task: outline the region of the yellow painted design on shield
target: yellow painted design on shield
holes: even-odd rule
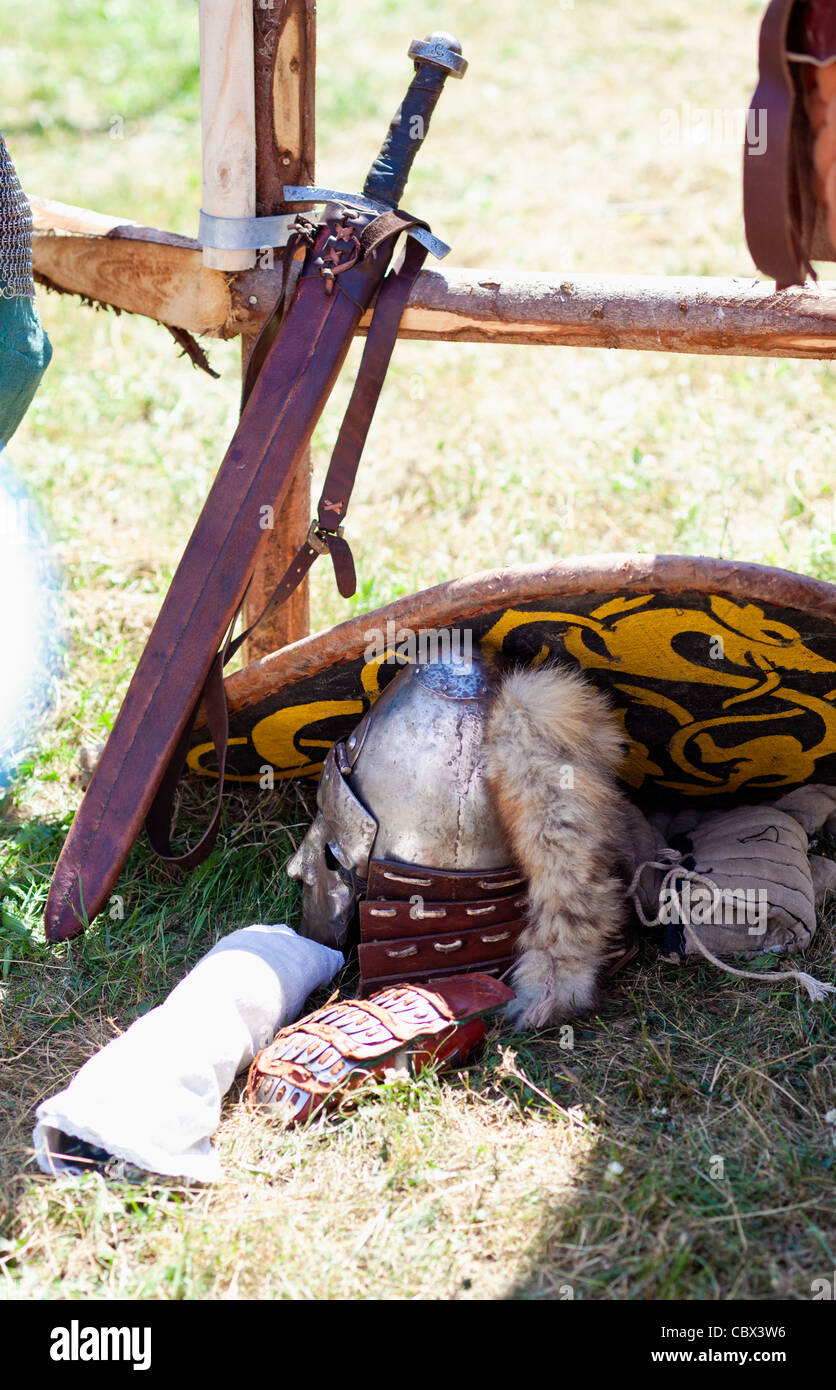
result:
[[[374,703],[381,693],[380,682],[380,671],[382,666],[389,663],[391,658],[395,653],[395,649],[387,649],[382,655],[371,659],[365,663],[361,671],[361,682],[364,690],[368,696],[370,703]],[[402,667],[410,663],[407,658],[397,664]]]
[[[217,780],[219,776],[218,771],[204,767],[201,760],[206,755],[215,752],[215,744],[211,741],[190,748],[187,757],[187,765],[189,769],[204,776]],[[243,775],[232,773],[228,769],[225,775],[225,780],[230,780],[254,783],[260,781],[260,774]],[[245,737],[237,737],[228,739],[228,746],[247,744],[249,740]]]
[[[612,598],[585,616],[570,612],[507,610],[482,639],[482,646],[500,652],[511,633],[523,627],[550,621],[566,625],[561,637],[564,649],[583,669],[606,670],[611,676],[640,678],[657,684],[699,685],[728,690],[712,717],[698,718],[657,689],[615,681],[613,688],[630,699],[627,708],[620,713],[631,749],[623,772],[629,784],[639,789],[646,780],[690,796],[729,794],[756,783],[759,789],[789,787],[815,778],[817,761],[836,751],[836,711],[831,690],[823,698],[794,688],[793,674],[821,675],[836,671],[836,665],[811,649],[793,626],[767,617],[755,603],[741,604],[718,595],[708,598],[709,610],[654,606],[655,594]],[[668,778],[650,756],[650,750],[631,736],[627,728],[631,706],[654,706],[679,725],[668,742],[668,755],[686,780]],[[723,655],[700,663],[675,648],[676,639],[687,634],[704,637],[707,648],[718,643]],[[809,748],[785,726],[788,720],[806,717],[807,732],[814,715],[824,730],[815,746]],[[728,747],[716,743],[713,734],[720,729],[733,730],[740,740]],[[747,714],[747,702],[767,699],[773,707],[768,713]],[[763,726],[778,722],[780,728],[772,733]]]
[[[290,706],[267,715],[253,727],[251,737],[256,753],[275,768],[275,776],[283,778],[319,775],[323,766],[323,760],[305,756],[303,749],[331,749],[334,739],[302,737],[306,727],[330,718],[355,716],[359,719],[365,711],[365,701],[345,699],[317,701],[297,706]]]

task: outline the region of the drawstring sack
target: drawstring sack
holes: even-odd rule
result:
[[[698,953],[732,976],[779,983],[789,976],[805,988],[811,1000],[820,1001],[836,991],[835,987],[798,970],[767,973],[736,969],[720,958],[803,952],[812,940],[816,927],[816,910],[829,890],[836,888],[836,864],[823,856],[809,856],[807,834],[836,828],[836,787],[810,786],[793,793],[771,806],[746,806],[706,813],[691,809],[672,815],[657,812],[648,819],[635,812],[641,834],[636,840],[629,894],[639,919],[645,926],[665,928],[665,947],[671,959]]]

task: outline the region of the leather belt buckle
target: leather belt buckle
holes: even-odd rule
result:
[[[305,543],[319,555],[329,553],[328,537],[333,536],[343,538],[344,526],[338,527],[336,531],[325,530],[315,517],[309,527]]]

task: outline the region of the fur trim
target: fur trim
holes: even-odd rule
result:
[[[604,964],[621,935],[627,915],[624,885],[613,869],[622,857],[627,803],[616,782],[615,771],[625,756],[623,737],[606,697],[575,669],[555,665],[513,671],[500,678],[487,722],[484,742],[486,775],[517,863],[529,879],[529,921],[518,943],[519,956],[511,982],[517,995],[506,1016],[520,1025],[537,1029],[595,1009],[598,999],[598,981]]]

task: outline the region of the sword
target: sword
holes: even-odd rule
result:
[[[377,298],[358,377],[330,466],[323,496],[305,542],[264,612],[287,597],[320,553],[331,554],[341,594],[353,593],[353,565],[341,525],[356,469],[409,292],[428,250],[439,255],[447,250],[419,219],[397,210],[403,191],[447,76],[461,77],[467,67],[456,38],[437,32],[409,46],[415,74],[359,196],[298,186],[285,189],[287,201],[326,202],[325,215],[316,229],[302,224],[297,236],[310,242],[290,305],[265,326],[263,351],[256,345],[257,368],[249,375],[240,420],[180,563],[58,861],[44,913],[48,941],[71,939],[104,907],[144,820],[154,849],[168,861],[192,868],[210,853],[217,835],[228,729],[222,668],[246,634],[232,641],[231,633],[257,560],[270,535],[260,524],[266,503],[278,513],[366,308]],[[169,839],[170,808],[186,754],[191,724],[203,698],[219,764],[217,803],[211,823],[196,848],[177,856]],[[386,274],[400,232],[409,232],[404,253]]]

